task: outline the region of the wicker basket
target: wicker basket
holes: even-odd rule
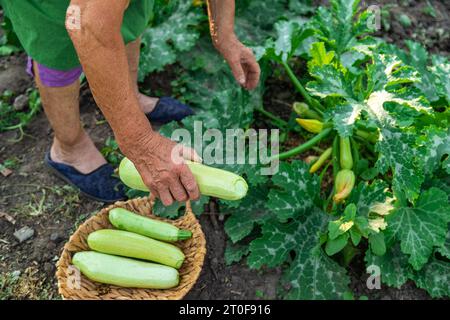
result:
[[[176,220],[167,220],[151,215],[152,203],[149,198],[139,198],[124,202],[118,202],[113,205],[103,209],[80,226],[65,245],[57,266],[57,276],[59,292],[64,299],[71,299],[78,300],[82,299],[93,300],[101,299],[110,300],[147,300],[151,299],[170,300],[182,299],[194,285],[200,274],[206,252],[206,241],[200,225],[187,202],[186,215]],[[172,223],[178,227],[192,231],[193,237],[187,240],[175,243],[184,253],[186,257],[183,266],[179,269],[180,277],[180,282],[178,286],[170,289],[160,290],[129,288],[125,288],[97,283],[88,279],[81,274],[77,277],[79,281],[74,286],[73,273],[75,269],[71,266],[72,255],[76,252],[89,250],[87,243],[87,236],[92,232],[99,229],[113,228],[108,219],[108,211],[117,207],[125,208],[136,213]]]

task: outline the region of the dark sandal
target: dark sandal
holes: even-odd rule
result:
[[[54,162],[50,156],[50,152],[47,152],[45,156],[44,162],[54,174],[69,184],[79,189],[82,194],[91,199],[102,202],[111,203],[127,199],[122,182],[118,178],[112,177],[114,170],[110,164],[105,164],[88,174],[83,174],[73,167],[65,164]]]
[[[161,97],[158,101],[153,111],[146,114],[147,118],[152,122],[160,124],[164,124],[168,123],[172,121],[180,121],[186,117],[194,114],[194,111],[188,106],[173,98],[169,97]]]

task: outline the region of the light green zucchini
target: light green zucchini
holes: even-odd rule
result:
[[[190,238],[192,236],[192,232],[180,229],[173,225],[172,224],[139,215],[122,208],[115,208],[109,211],[109,222],[117,228],[159,240],[173,242]]]
[[[102,229],[89,234],[88,239],[88,244],[91,249],[99,252],[116,255],[147,260],[159,263],[179,269],[183,262],[185,257],[182,251],[177,247],[171,244],[156,240],[137,234],[126,231],[107,229]]]
[[[158,264],[140,261],[92,251],[76,252],[72,259],[72,264],[79,268],[82,274],[94,281],[123,287],[136,288],[165,289],[176,287],[179,283],[179,274],[177,270],[171,267]]]
[[[240,176],[227,171],[211,167],[198,163],[187,161],[185,161],[195,178],[200,190],[201,194],[215,197],[227,200],[239,200],[246,196],[248,190],[248,186],[245,180]],[[143,191],[149,191],[135,167],[133,163],[125,157],[121,162],[119,168],[119,174],[120,178],[128,187]]]

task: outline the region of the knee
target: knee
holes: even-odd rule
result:
[[[120,4],[123,0],[118,3],[114,2],[93,0],[89,1],[83,0],[72,0],[66,12],[65,26],[78,52],[82,48],[87,48],[93,46],[97,47],[99,45],[105,47],[115,46],[121,38],[121,28],[124,9]]]

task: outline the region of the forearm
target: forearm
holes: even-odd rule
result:
[[[152,129],[149,122],[140,107],[132,82],[129,71],[125,47],[120,31],[124,11],[128,3],[127,0],[112,1],[90,0],[72,0],[71,5],[78,5],[81,9],[81,28],[68,30],[89,83],[95,100],[112,128],[120,146],[123,150],[132,143],[151,135]]]
[[[208,12],[210,26],[210,30],[211,36],[213,40],[214,45],[218,48],[230,38],[234,38],[235,36],[234,30],[235,8],[235,0],[207,0]]]

